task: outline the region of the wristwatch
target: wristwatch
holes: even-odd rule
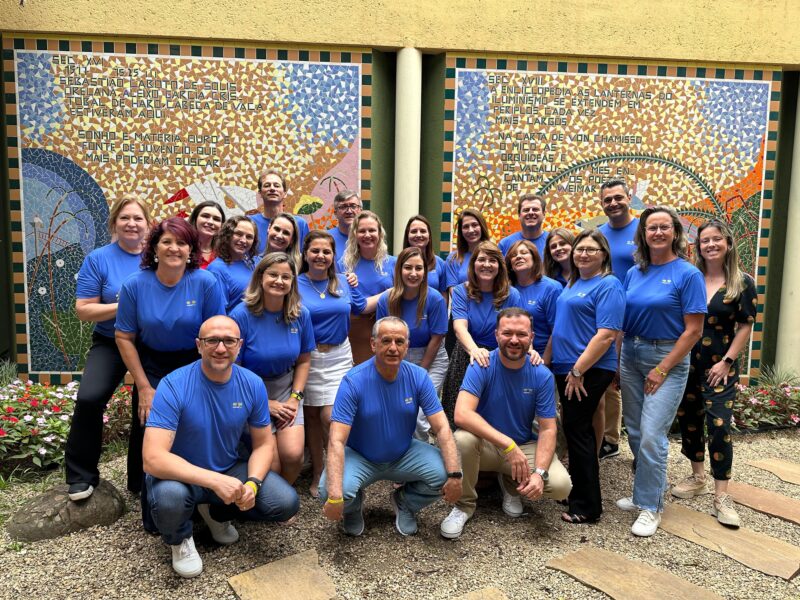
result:
[[[533,473],[540,475],[543,481],[543,482],[547,482],[549,479],[549,472],[546,470],[538,467],[534,469]]]
[[[583,374],[580,370],[574,367],[570,370],[570,373],[573,377],[580,378],[584,375]]]
[[[448,472],[447,474],[447,478],[450,479],[462,479],[464,474],[460,471],[456,471],[454,472]]]
[[[290,397],[294,397],[299,401],[297,402],[302,402],[304,398],[304,394],[303,391],[297,390],[292,390],[290,396]]]
[[[734,363],[734,359],[730,357],[726,356],[724,357],[723,358],[724,362],[728,364],[728,365],[732,365]]]
[[[246,483],[251,482],[255,484],[258,489],[253,491],[257,494],[264,481],[254,476],[251,476],[247,478]]]

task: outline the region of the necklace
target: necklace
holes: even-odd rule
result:
[[[313,280],[309,277],[307,275],[307,279],[312,287],[319,295],[320,299],[325,299],[326,297],[325,290],[327,290],[327,284],[325,288],[321,293],[319,290],[314,284]]]

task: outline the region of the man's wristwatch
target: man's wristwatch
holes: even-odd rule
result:
[[[252,490],[254,491],[254,495],[257,495],[259,490],[263,483],[263,480],[260,479],[254,476],[251,476],[246,479],[245,486],[247,483],[251,483],[255,485],[256,489]]]
[[[292,390],[290,396],[291,397],[293,397],[299,401],[297,402],[302,402],[304,398],[304,392],[299,390]]]
[[[570,370],[570,373],[573,377],[580,378],[584,375],[583,374],[580,370],[574,367]]]
[[[448,472],[447,474],[447,478],[450,479],[462,479],[464,474],[460,471],[455,471],[453,472]]]
[[[546,470],[538,467],[533,470],[533,473],[540,475],[543,481],[543,482],[547,482],[549,479],[549,472]]]

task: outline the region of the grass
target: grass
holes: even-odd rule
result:
[[[19,377],[16,363],[6,360],[8,359],[0,361],[0,387],[6,386]]]

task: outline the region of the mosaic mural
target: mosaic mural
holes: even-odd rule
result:
[[[12,217],[20,218],[12,241],[22,277],[15,280],[15,309],[18,315],[17,348],[22,370],[35,374],[80,372],[93,327],[78,320],[74,310],[75,283],[80,265],[89,251],[110,241],[106,223],[111,202],[126,192],[137,192],[154,206],[156,218],[188,214],[196,203],[210,199],[225,205],[229,216],[260,211],[255,181],[261,169],[275,165],[287,173],[291,190],[286,202],[287,209],[306,218],[312,227],[331,227],[333,198],[340,188],[367,189],[363,199],[369,202],[369,169],[362,170],[361,151],[369,146],[370,54],[362,53],[117,43],[19,39],[4,41],[4,67],[13,77],[8,119]]]
[[[752,369],[758,369],[763,321],[764,288],[781,74],[777,71],[556,62],[552,61],[448,56],[447,65],[445,167],[442,252],[450,250],[452,243],[450,226],[465,206],[482,210],[496,240],[520,229],[516,214],[516,199],[524,192],[542,193],[547,201],[546,230],[562,226],[578,230],[605,222],[598,198],[600,183],[612,177],[623,177],[632,188],[634,212],[663,203],[677,209],[692,238],[698,224],[714,216],[732,224],[744,270],[756,277],[761,301],[750,354]]]

